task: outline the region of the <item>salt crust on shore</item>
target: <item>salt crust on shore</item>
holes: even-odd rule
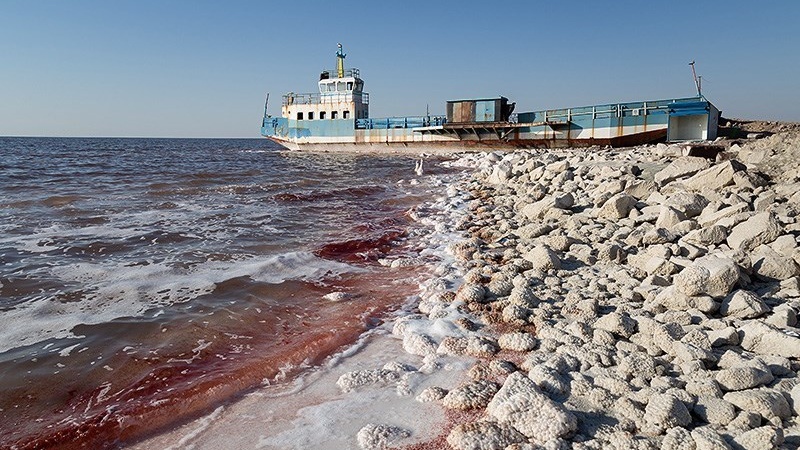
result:
[[[734,449],[797,448],[800,443],[800,378],[800,329],[796,328],[800,307],[799,178],[777,163],[746,166],[728,161],[743,149],[733,149],[713,163],[682,157],[680,147],[660,145],[621,150],[532,151],[467,155],[455,163],[474,169],[476,176],[447,187],[447,196],[434,209],[440,213],[417,214],[417,219],[434,227],[425,256],[439,258],[437,278],[422,284],[417,313],[401,317],[391,325],[393,336],[379,336],[342,363],[308,375],[301,394],[275,398],[266,388],[227,408],[218,421],[193,436],[192,448],[395,448],[435,439],[443,429],[451,449]],[[442,407],[481,411],[476,422],[446,423]],[[757,169],[776,166],[785,170],[770,183]],[[190,423],[168,440],[146,442],[164,446],[193,431]],[[446,252],[435,250],[450,241]],[[299,402],[290,406],[276,398]]]

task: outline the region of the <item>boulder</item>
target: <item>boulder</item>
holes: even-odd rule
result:
[[[487,179],[487,182],[491,184],[505,184],[507,180],[511,178],[512,174],[512,166],[505,164],[499,164],[494,167],[492,172]]]
[[[357,434],[357,440],[360,447],[365,450],[376,450],[386,448],[390,446],[394,446],[403,439],[412,436],[409,431],[401,428],[389,425],[369,423],[360,430]]]
[[[447,442],[453,449],[463,450],[504,449],[512,444],[524,442],[528,439],[509,425],[485,421],[480,422],[472,422],[460,424],[452,429],[447,438]]]
[[[748,321],[740,327],[741,343],[741,347],[754,353],[768,355],[774,355],[789,358],[800,358],[800,340],[796,337],[786,334],[779,330],[759,321]]]
[[[688,218],[699,216],[705,207],[709,204],[709,200],[705,197],[697,193],[680,191],[670,194],[665,200],[664,204],[671,206],[680,211]]]
[[[707,268],[700,266],[689,266],[673,277],[673,283],[676,289],[687,296],[694,296],[699,295],[705,292],[710,276],[710,272]]]
[[[678,426],[684,427],[689,425],[692,421],[691,416],[684,403],[673,395],[669,394],[656,394],[651,396],[645,409],[645,420],[659,428],[666,429]]]
[[[714,245],[724,242],[727,237],[727,231],[725,227],[718,225],[713,225],[708,227],[697,229],[691,231],[681,238],[681,241],[697,245],[707,246]]]
[[[535,337],[529,333],[519,332],[512,332],[500,335],[498,339],[498,344],[501,349],[522,352],[529,351],[535,349],[538,343]]]
[[[758,295],[753,292],[745,290],[737,290],[724,298],[722,302],[719,310],[722,315],[742,319],[750,319],[758,317],[770,311],[769,308],[761,299]]]
[[[710,163],[707,159],[701,157],[687,156],[683,156],[675,160],[662,170],[655,174],[654,181],[660,185],[664,185],[678,179],[692,175],[709,167]]]
[[[657,189],[657,187],[655,183],[651,181],[638,181],[627,186],[623,191],[623,193],[631,196],[637,199],[642,200],[646,199],[649,195]]]
[[[740,366],[721,370],[716,373],[715,378],[719,385],[723,391],[735,391],[748,389],[770,383],[773,379],[772,373],[753,366]]]
[[[695,444],[695,450],[730,450],[731,448],[727,443],[720,435],[719,433],[710,427],[703,427],[697,428],[690,432]]]
[[[670,206],[662,205],[661,209],[655,224],[656,227],[670,229],[687,218],[684,213]]]
[[[793,258],[781,255],[770,247],[765,245],[760,245],[751,257],[753,271],[757,278],[767,282],[778,281],[783,281],[798,275],[800,272],[796,263]]]
[[[781,448],[784,441],[783,429],[768,425],[744,432],[733,439],[733,443],[737,450],[752,450],[775,449]]]
[[[696,259],[693,265],[707,269],[709,273],[708,281],[703,290],[704,293],[714,298],[721,298],[727,295],[738,281],[739,277],[739,270],[735,261],[729,258],[715,255],[710,255]]]
[[[700,171],[682,183],[684,187],[691,190],[700,191],[706,189],[718,190],[720,188],[734,184],[734,173],[746,170],[745,166],[739,162],[734,160],[729,160]]]
[[[624,194],[616,194],[607,200],[597,211],[597,217],[602,219],[615,220],[626,218],[634,207],[637,201],[634,197]]]
[[[772,242],[782,234],[782,227],[774,215],[770,212],[762,212],[751,217],[747,220],[735,226],[730,232],[727,239],[728,244],[733,250],[751,251],[760,245]]]
[[[561,267],[561,262],[556,254],[549,248],[543,245],[540,245],[535,247],[529,252],[522,257],[533,264],[533,269],[543,272],[551,270],[559,270]]]
[[[705,211],[696,219],[701,227],[707,227],[716,224],[719,220],[739,214],[749,210],[749,205],[745,202],[739,202],[734,205],[722,208],[713,212],[707,212]]]
[[[605,315],[594,322],[594,328],[604,330],[621,337],[627,338],[636,332],[636,322],[627,315],[617,312],[612,312]]]
[[[519,372],[514,372],[507,377],[503,386],[497,393],[488,405],[486,411],[488,415],[501,425],[508,425],[519,431],[534,443],[543,444],[551,440],[570,434],[577,429],[577,418],[570,412],[551,400],[532,380]]]
[[[573,206],[575,201],[574,196],[570,193],[564,193],[566,194],[559,195],[554,197],[554,207],[561,209],[569,209]]]
[[[736,417],[736,413],[734,405],[720,398],[707,396],[698,397],[693,409],[693,412],[704,421],[710,424],[717,425],[726,425]]]
[[[775,418],[785,419],[791,416],[791,409],[784,395],[778,390],[766,388],[760,388],[741,391],[728,392],[722,398],[731,403],[738,408],[744,411],[760,414],[764,419],[768,420]]]
[[[498,385],[491,381],[483,380],[479,380],[464,384],[455,389],[451,390],[442,400],[442,405],[449,409],[466,410],[481,408],[488,404],[498,389]]]

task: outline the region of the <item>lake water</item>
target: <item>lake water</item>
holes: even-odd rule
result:
[[[16,138],[0,139],[0,447],[37,448],[109,448],[193,417],[260,385],[287,380],[353,341],[412,296],[421,268],[388,269],[379,259],[415,253],[418,227],[407,212],[426,201],[437,188],[424,182],[412,182],[415,159],[401,156],[310,155],[284,152],[268,140]],[[447,173],[433,160],[426,162],[426,175]],[[344,301],[331,301],[323,297],[335,291],[350,294]]]

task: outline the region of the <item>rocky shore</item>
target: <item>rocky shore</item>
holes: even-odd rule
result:
[[[800,333],[796,316],[800,306],[800,223],[796,222],[800,204],[800,133],[792,129],[762,139],[723,143],[726,149],[713,160],[685,155],[683,147],[660,145],[621,149],[597,149],[476,154],[464,156],[457,163],[474,169],[474,175],[449,189],[436,214],[418,215],[453,241],[438,263],[437,278],[424,284],[417,313],[396,320],[392,330],[407,352],[419,356],[419,365],[394,364],[343,373],[337,383],[342,392],[353,392],[370,385],[396,385],[398,395],[413,396],[420,402],[437,402],[454,417],[439,438],[422,444],[406,445],[410,431],[390,422],[368,424],[356,436],[360,448],[547,449],[744,449],[797,448],[800,444],[800,377]],[[427,386],[410,380],[446,367],[448,358],[474,358],[474,365],[455,387]],[[414,262],[386,261],[395,265]]]

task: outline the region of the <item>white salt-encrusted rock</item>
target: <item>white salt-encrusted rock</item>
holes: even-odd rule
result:
[[[485,287],[481,285],[477,284],[465,283],[460,287],[456,293],[455,297],[455,301],[472,302],[482,302],[485,297]]]
[[[377,424],[369,423],[360,430],[357,434],[357,440],[360,447],[365,450],[381,450],[398,443],[403,439],[411,436],[410,431],[394,426],[382,424]]]
[[[537,364],[536,366],[532,367],[528,373],[528,377],[540,387],[546,393],[557,396],[565,394],[570,389],[570,384],[566,377],[562,376],[556,369],[542,364]]]
[[[720,398],[706,396],[702,396],[697,398],[696,402],[693,408],[694,413],[705,422],[714,425],[726,425],[736,417],[736,411],[734,405]]]
[[[511,333],[502,334],[498,339],[498,344],[501,349],[523,352],[535,349],[538,343],[537,339],[529,333],[519,332],[513,332]]]
[[[486,410],[487,414],[501,424],[509,425],[523,434],[533,442],[541,444],[559,437],[566,436],[577,429],[577,419],[573,414],[548,398],[536,385],[533,381],[521,373],[515,372],[508,376],[503,386],[488,405]]]
[[[683,213],[688,218],[692,218],[698,216],[709,203],[708,199],[702,195],[695,193],[680,191],[669,194],[664,203],[664,204],[672,206]]]
[[[472,335],[467,338],[467,346],[465,352],[466,354],[477,357],[488,357],[492,356],[498,352],[499,348],[496,342],[486,337]]]
[[[636,204],[637,200],[632,196],[624,194],[616,194],[605,202],[597,211],[597,217],[603,219],[612,220],[616,220],[627,217]]]
[[[687,448],[694,448],[694,442],[689,430],[681,427],[674,427],[667,430],[665,435],[661,443],[661,450],[683,450]]]
[[[692,175],[709,167],[710,163],[707,159],[700,157],[688,156],[684,156],[676,159],[665,168],[655,174],[654,181],[662,186],[675,180]]]
[[[785,396],[778,390],[766,388],[758,388],[749,390],[729,392],[724,395],[723,399],[731,403],[741,410],[759,414],[767,420],[774,418],[787,419],[791,414],[791,410]]]
[[[704,287],[703,292],[715,298],[721,298],[727,295],[738,281],[739,277],[739,270],[735,261],[729,258],[714,255],[710,255],[695,260],[694,265],[705,268],[709,271],[709,276],[708,281]]]
[[[718,190],[720,188],[734,184],[734,174],[747,169],[744,165],[737,161],[733,160],[728,160],[701,171],[697,173],[690,178],[681,183],[687,189],[700,191],[706,189]]]
[[[691,435],[695,445],[695,450],[731,450],[731,448],[725,440],[716,431],[709,427],[702,427],[692,430]]]
[[[681,222],[687,219],[684,213],[670,206],[662,205],[658,216],[654,225],[659,228],[664,228],[671,229]]]
[[[691,423],[691,416],[684,403],[673,395],[669,394],[655,394],[649,400],[645,409],[645,420],[660,429],[666,429],[678,426],[685,427]]]
[[[743,222],[735,226],[731,231],[727,239],[727,243],[732,249],[746,251],[750,251],[762,244],[770,243],[782,234],[782,227],[772,212],[764,212],[755,215]]]
[[[788,256],[784,256],[765,245],[760,245],[751,257],[753,271],[758,279],[769,282],[776,281],[783,281],[798,275],[800,272],[794,259]]]
[[[618,372],[627,379],[630,378],[641,378],[645,380],[650,380],[658,375],[656,361],[649,355],[645,353],[631,353],[620,358],[617,368]]]
[[[556,254],[549,248],[543,245],[540,245],[535,247],[529,252],[522,257],[532,263],[534,269],[544,272],[551,270],[557,270],[561,268],[561,262]]]
[[[446,336],[445,335],[437,349],[437,354],[450,355],[462,355],[466,354],[468,343],[468,339],[464,337]]]
[[[604,330],[621,337],[627,338],[636,332],[636,322],[630,318],[627,314],[623,314],[616,312],[612,312],[601,317],[594,322],[594,327],[598,329]]]
[[[384,384],[398,381],[401,375],[396,371],[384,369],[372,369],[370,370],[363,370],[347,372],[341,375],[337,381],[337,386],[344,392],[349,392],[359,387],[372,384]]]
[[[528,239],[528,240],[545,235],[553,230],[552,226],[548,224],[535,223],[531,223],[518,228],[515,232],[516,235],[523,239]]]
[[[780,448],[784,441],[783,429],[768,425],[744,432],[733,439],[734,444],[738,450],[752,450],[775,449]]]
[[[717,330],[712,330],[708,331],[707,336],[713,347],[718,347],[728,345],[738,345],[740,341],[736,328],[730,326],[725,328]]]
[[[735,391],[747,389],[767,384],[773,380],[773,376],[771,372],[762,370],[757,367],[748,366],[746,367],[734,367],[721,370],[716,373],[715,378],[722,390],[727,391]]]
[[[769,308],[761,299],[758,295],[753,292],[744,290],[737,290],[724,298],[721,304],[719,312],[723,315],[740,319],[750,319],[758,317],[770,311]]]
[[[680,241],[703,246],[717,245],[722,242],[724,242],[728,234],[726,228],[720,225],[712,225],[712,226],[690,231],[689,233],[684,236]]]
[[[403,339],[403,347],[406,352],[416,355],[423,356],[435,354],[437,349],[437,343],[428,335],[411,332],[406,332]]]
[[[689,266],[673,277],[673,283],[676,289],[687,296],[695,296],[705,292],[711,274],[707,268],[700,266]]]
[[[790,392],[789,400],[792,413],[796,416],[800,415],[800,383],[799,385],[794,386]]]
[[[425,389],[417,395],[416,400],[421,403],[432,402],[436,401],[441,400],[446,396],[448,392],[446,389],[436,386],[432,386]]]
[[[498,384],[491,381],[485,380],[477,380],[462,385],[457,388],[450,391],[442,400],[442,404],[449,409],[467,410],[481,408],[487,405],[498,390]]]
[[[502,449],[508,448],[509,445],[526,441],[525,437],[509,425],[485,421],[460,424],[454,427],[447,437],[447,442],[453,449],[460,450],[479,450]]]
[[[508,302],[513,305],[516,305],[528,308],[533,308],[538,305],[539,301],[534,292],[529,286],[525,285],[523,286],[515,286],[512,290],[508,297]]]
[[[744,349],[758,354],[782,356],[788,358],[800,358],[800,339],[786,334],[779,330],[759,321],[751,320],[740,327],[740,332],[742,336],[741,345]]]

